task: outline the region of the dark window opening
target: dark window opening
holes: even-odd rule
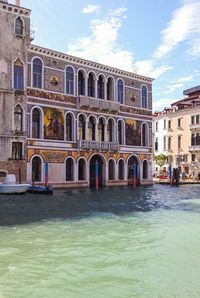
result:
[[[74,72],[73,68],[69,66],[68,68],[67,66],[66,73],[66,93],[69,94],[73,95],[74,93]]]
[[[35,138],[40,138],[40,111],[38,109],[34,109],[33,111],[32,118],[32,137]]]
[[[115,167],[114,162],[115,161],[111,160],[109,162],[109,180],[114,180],[115,178]]]
[[[74,171],[73,162],[72,158],[68,158],[66,161],[66,181],[73,181],[73,175]]]
[[[42,63],[40,59],[36,58],[33,61],[33,87],[38,88],[42,88]]]
[[[12,159],[15,160],[22,160],[22,143],[20,142],[13,142],[12,145]]]
[[[102,76],[99,76],[98,85],[98,98],[103,99],[104,99],[104,81]]]
[[[83,74],[82,71],[79,71],[78,74],[78,95],[85,95],[85,79]]]
[[[88,96],[95,97],[95,81],[93,77],[92,73],[90,73],[88,79]]]
[[[72,141],[72,126],[73,128],[72,122],[72,118],[71,114],[68,113],[66,116],[66,141]]]
[[[15,131],[23,131],[23,113],[22,108],[18,105],[17,105],[14,110],[14,127]]]
[[[21,18],[19,16],[15,21],[15,34],[22,35],[23,35],[23,22]]]

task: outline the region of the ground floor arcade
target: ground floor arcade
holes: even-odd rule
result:
[[[50,151],[29,149],[28,152],[27,175],[29,181],[33,180],[37,183],[44,183],[45,179],[45,163],[48,162],[48,179],[49,183],[55,186],[68,187],[81,187],[95,186],[96,181],[96,177],[98,177],[98,182],[99,186],[108,186],[133,184],[133,170],[134,164],[136,169],[136,178],[137,184],[145,185],[152,183],[151,154],[146,154],[105,152],[83,151]]]

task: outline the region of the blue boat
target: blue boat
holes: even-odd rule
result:
[[[29,193],[40,194],[53,194],[53,187],[50,185],[46,186],[48,187],[40,186],[34,186],[34,188],[31,184],[28,190]]]

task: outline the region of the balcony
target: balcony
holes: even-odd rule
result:
[[[196,123],[198,124],[192,124],[188,127],[190,127],[190,130],[200,129],[200,123]]]
[[[77,97],[77,108],[83,107],[91,109],[95,109],[113,112],[118,112],[119,108],[119,106],[118,102],[113,101],[109,101],[101,99],[93,98],[91,96],[91,98],[83,96],[84,97]]]
[[[195,145],[193,146],[189,146],[189,151],[191,152],[196,151],[200,151],[200,145]]]
[[[119,145],[117,144],[119,143],[111,142],[104,142],[92,141],[88,141],[84,140],[82,141],[78,141],[78,148],[82,149],[105,150],[118,150]]]

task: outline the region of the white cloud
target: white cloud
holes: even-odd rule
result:
[[[98,11],[99,10],[99,6],[98,5],[94,5],[88,4],[88,6],[83,8],[82,12],[85,14],[86,14]]]
[[[179,83],[193,81],[194,76],[192,75],[186,77],[182,77],[174,81],[174,83]]]
[[[126,8],[119,8],[111,12],[104,20],[94,19],[91,22],[91,35],[87,37],[79,38],[75,40],[71,40],[68,46],[67,52],[72,55],[95,61],[104,64],[123,69],[129,71],[133,71],[133,53],[124,49],[122,45],[118,41],[118,37],[119,29],[122,25],[122,21]]]
[[[168,24],[166,28],[162,32],[162,41],[160,45],[154,53],[154,57],[157,59],[162,58],[175,48],[179,43],[184,41],[189,40],[191,45],[191,54],[196,56],[200,56],[200,17],[199,19],[200,11],[200,1],[184,1],[183,6],[178,9],[174,12],[171,20]]]
[[[158,77],[164,73],[168,70],[172,69],[172,67],[167,65],[155,66],[156,62],[155,60],[144,60],[142,61],[137,61],[135,64],[134,68],[134,72],[135,72],[139,74],[149,76],[153,78],[157,78]]]
[[[175,102],[171,99],[167,98],[163,98],[158,101],[154,102],[153,103],[153,109],[154,111],[164,109],[162,108],[168,107],[170,106],[172,102]]]
[[[171,93],[175,90],[179,88],[181,88],[185,85],[181,83],[176,83],[178,84],[168,85],[167,88],[168,89],[165,93],[164,91],[165,94],[170,94]]]

